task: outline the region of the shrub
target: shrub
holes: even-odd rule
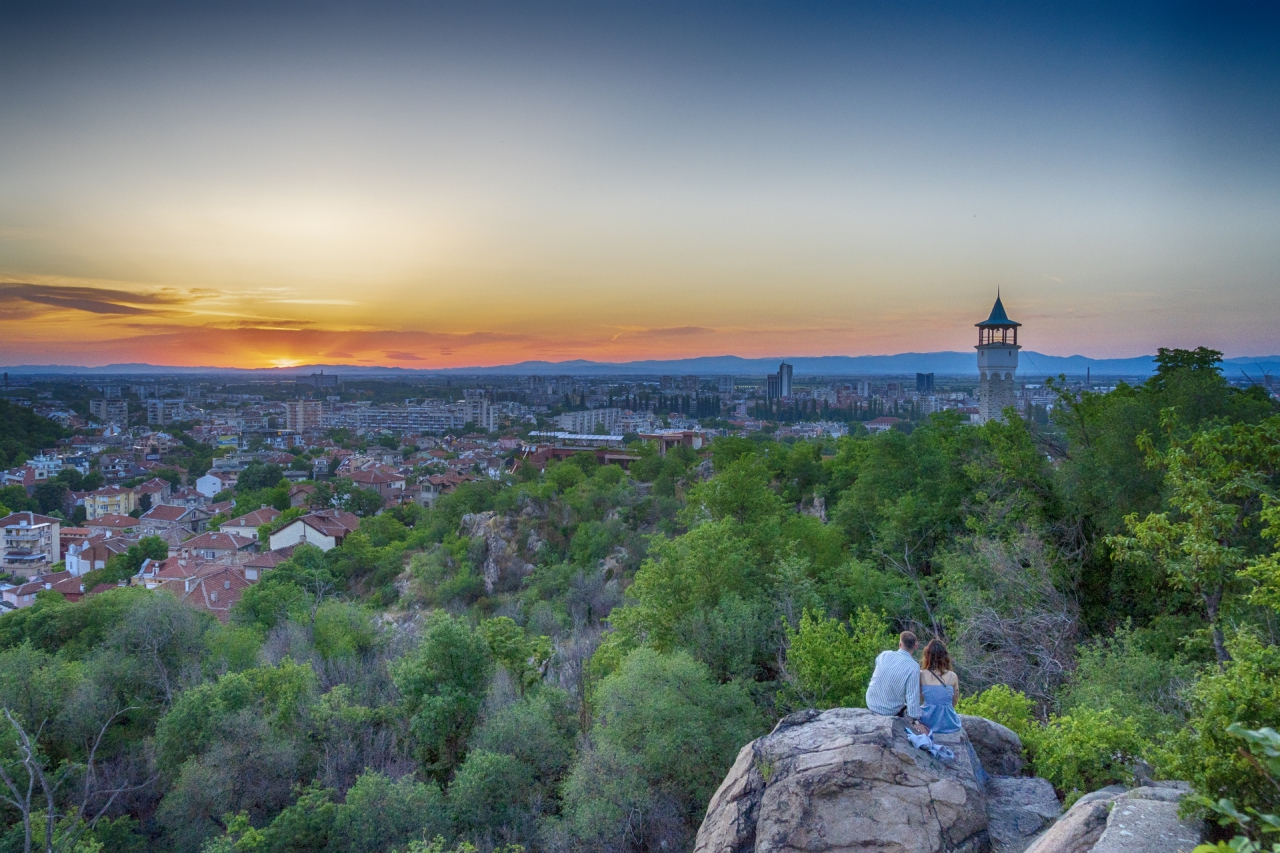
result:
[[[1133,720],[1121,718],[1107,708],[1099,711],[1079,709],[1072,714],[1052,717],[1046,727],[1034,734],[1030,745],[1037,774],[1047,779],[1072,802],[1081,795],[1113,783],[1122,783],[1131,781],[1130,762],[1144,751],[1145,745]]]
[[[1170,733],[1178,729],[1185,707],[1178,691],[1194,677],[1195,668],[1180,660],[1165,660],[1143,648],[1136,633],[1126,628],[1120,628],[1112,639],[1083,647],[1079,650],[1077,669],[1060,695],[1060,708],[1069,714],[1078,709],[1100,710],[1109,708],[1119,716],[1136,722],[1140,730],[1151,734]]]
[[[505,828],[510,828],[519,823],[534,781],[530,767],[513,756],[479,749],[470,752],[458,771],[449,788],[449,803],[454,820],[460,830],[480,835]]]
[[[807,610],[803,613],[798,631],[786,628],[788,644],[787,669],[794,691],[803,703],[820,708],[865,706],[865,695],[877,654],[896,645],[884,619],[864,607],[853,617],[849,627],[837,620],[824,617]]]
[[[962,696],[958,704],[958,711],[963,714],[982,717],[1003,725],[1016,733],[1023,742],[1025,749],[1038,733],[1040,726],[1033,716],[1034,702],[1024,694],[1005,685],[997,684],[973,696]]]
[[[1264,645],[1250,634],[1240,634],[1227,643],[1232,659],[1221,668],[1213,667],[1207,670],[1189,692],[1190,713],[1187,725],[1173,737],[1167,750],[1158,756],[1160,770],[1170,777],[1189,780],[1197,793],[1213,801],[1228,799],[1243,812],[1280,814],[1280,801],[1275,788],[1247,753],[1241,753],[1241,740],[1227,731],[1232,723],[1240,723],[1245,729],[1280,728],[1280,649]]]

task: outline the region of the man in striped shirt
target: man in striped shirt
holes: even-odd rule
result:
[[[918,722],[921,713],[920,668],[913,655],[918,642],[913,632],[905,631],[900,634],[899,648],[895,651],[886,651],[877,656],[875,669],[866,692],[866,707],[875,713],[887,716],[903,716],[911,729],[920,734],[927,734],[930,730]]]

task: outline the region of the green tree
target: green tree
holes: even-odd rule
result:
[[[897,643],[884,619],[863,607],[853,618],[848,626],[836,619],[829,619],[806,609],[801,618],[799,630],[786,627],[788,646],[786,661],[786,671],[790,687],[802,705],[821,708],[840,707],[865,707],[865,695],[876,657],[880,652],[893,649]]]
[[[593,839],[621,837],[623,823],[633,818],[632,805],[656,796],[671,806],[679,817],[680,842],[688,843],[710,797],[742,745],[758,734],[763,722],[743,689],[735,684],[717,685],[706,666],[683,652],[665,655],[644,647],[630,653],[619,668],[601,682],[596,691],[596,714],[589,753],[576,765],[566,785],[566,806],[573,831],[587,844]],[[641,835],[658,830],[652,826],[634,828]]]
[[[419,757],[428,771],[439,779],[448,779],[465,754],[465,745],[477,720],[493,668],[492,656],[483,636],[460,620],[438,612],[428,622],[419,646],[394,664],[391,675],[401,695]]]
[[[1171,439],[1168,451],[1159,452],[1148,438],[1143,443],[1153,463],[1166,469],[1167,502],[1173,512],[1151,513],[1141,520],[1134,514],[1124,519],[1130,535],[1109,538],[1119,560],[1150,561],[1167,574],[1170,583],[1199,597],[1211,627],[1216,655],[1220,663],[1229,659],[1222,628],[1224,598],[1241,587],[1240,574],[1259,550],[1257,516],[1261,508],[1260,486],[1274,480],[1280,471],[1280,418],[1273,418],[1259,425],[1234,425],[1199,431],[1187,439]]]

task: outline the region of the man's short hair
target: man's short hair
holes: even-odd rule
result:
[[[916,635],[910,631],[902,631],[899,638],[901,647],[905,650],[910,651],[914,651],[917,646],[918,642]]]

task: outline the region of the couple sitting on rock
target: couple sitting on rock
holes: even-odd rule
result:
[[[909,728],[919,735],[952,733],[961,730],[960,718],[954,709],[959,697],[959,679],[952,670],[948,653],[941,640],[933,639],[925,646],[922,663],[917,664],[914,655],[918,642],[914,633],[905,631],[900,634],[898,650],[883,652],[877,656],[875,669],[866,692],[867,708],[877,714],[904,717]]]

